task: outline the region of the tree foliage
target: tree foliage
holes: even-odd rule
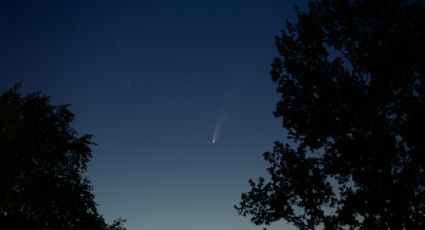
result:
[[[240,214],[250,216],[254,224],[268,224],[283,219],[302,229],[326,228],[331,229],[425,229],[425,33],[425,9],[422,1],[382,0],[373,1],[361,0],[324,0],[310,2],[306,13],[297,9],[297,21],[293,23],[287,22],[286,28],[278,38],[276,44],[280,55],[273,62],[271,74],[281,98],[277,104],[274,115],[282,120],[282,125],[289,132],[286,143],[276,142],[273,151],[264,153],[264,157],[270,164],[268,171],[271,179],[260,178],[258,182],[250,180],[251,190],[242,194],[241,201],[236,208]]]
[[[67,105],[51,105],[48,97],[35,92],[23,96],[19,91],[19,84],[1,94],[0,99],[0,228],[11,229],[51,230],[55,229],[74,230],[90,229],[97,230],[120,230],[125,229],[122,224],[123,220],[119,219],[111,225],[107,225],[104,219],[97,211],[90,182],[81,175],[86,169],[87,162],[91,159],[91,135],[78,136],[77,132],[70,126],[74,116],[69,110]]]

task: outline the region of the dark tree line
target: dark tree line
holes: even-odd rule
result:
[[[383,0],[324,0],[310,2],[306,13],[297,9],[297,22],[289,22],[275,43],[280,54],[273,62],[271,74],[281,98],[277,104],[274,115],[282,120],[282,124],[289,134],[285,142],[276,142],[273,151],[264,153],[264,159],[270,163],[268,179],[261,178],[256,182],[250,180],[251,190],[242,195],[240,204],[236,208],[241,215],[250,216],[254,224],[268,224],[280,220],[285,220],[302,229],[425,229],[425,36],[425,9],[423,1]]]
[[[96,205],[89,180],[82,175],[86,168],[87,163],[91,158],[91,135],[80,135],[70,126],[74,116],[67,105],[52,105],[47,97],[39,93],[21,94],[19,84],[0,95],[0,229],[65,230],[124,230],[122,219],[116,220],[112,225],[108,225],[96,209]]]

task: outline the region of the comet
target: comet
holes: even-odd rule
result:
[[[225,117],[224,113],[221,113],[218,118],[215,124],[213,135],[212,142],[212,144],[215,144],[218,139],[220,133],[222,128]]]

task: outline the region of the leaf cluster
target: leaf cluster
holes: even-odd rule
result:
[[[73,230],[78,229],[97,229],[102,230],[123,229],[121,220],[110,226],[106,224],[102,216],[97,212],[96,205],[89,180],[82,176],[91,157],[91,135],[78,136],[77,132],[69,125],[75,116],[69,110],[67,105],[51,106],[49,98],[37,92],[23,95],[19,92],[20,84],[1,94],[0,99],[0,226],[10,229],[38,229],[42,230],[55,229]]]
[[[264,157],[271,165],[268,169],[271,179],[267,182],[260,178],[258,183],[251,182],[251,191],[243,194],[240,205],[236,207],[240,214],[249,215],[255,224],[267,224],[283,219],[303,229],[313,229],[318,227],[330,229],[422,229],[425,224],[425,119],[425,7],[421,1],[322,0],[310,2],[307,13],[297,10],[297,23],[287,22],[286,28],[275,41],[280,55],[273,61],[271,75],[281,97],[273,114],[282,120],[282,124],[289,134],[287,144],[276,142],[273,151],[265,153]]]

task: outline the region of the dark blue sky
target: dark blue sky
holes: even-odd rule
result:
[[[278,97],[269,75],[270,65],[275,54],[274,37],[280,33],[286,19],[294,19],[294,4],[304,5],[305,1],[262,0],[226,1],[140,1],[111,0],[95,1],[74,1],[68,0],[37,1],[1,0],[0,5],[0,91],[8,88],[18,81],[24,81],[24,91],[39,90],[50,96],[55,104],[71,103],[71,110],[77,115],[73,126],[81,133],[95,134],[94,158],[90,163],[87,175],[93,183],[99,210],[109,222],[119,216],[128,219],[126,226],[130,230],[174,230],[261,229],[238,215],[232,206],[238,203],[241,193],[249,190],[247,179],[264,175],[267,166],[261,156],[264,151],[271,150],[274,141],[286,136],[279,122],[271,115]],[[277,225],[269,229],[292,229],[287,226]],[[215,144],[211,142],[215,128],[217,137]],[[219,130],[214,126],[221,123]]]

